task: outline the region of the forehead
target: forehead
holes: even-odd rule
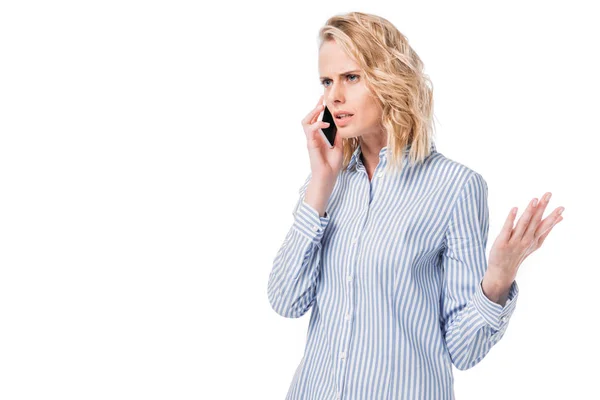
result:
[[[325,41],[319,50],[319,58],[318,62],[319,74],[322,76],[336,76],[347,71],[356,70],[360,69],[358,64],[344,52],[342,48],[334,41]]]

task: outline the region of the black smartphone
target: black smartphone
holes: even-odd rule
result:
[[[333,148],[334,146],[335,137],[337,132],[337,127],[335,123],[335,119],[327,107],[326,105],[323,110],[319,116],[318,121],[328,122],[329,126],[324,128],[320,128],[320,133],[323,138],[328,142],[329,148]]]

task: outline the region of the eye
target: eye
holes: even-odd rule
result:
[[[346,74],[346,78],[354,77],[358,79],[352,80],[350,81],[352,82],[356,82],[358,80],[359,76],[360,75],[352,74],[348,74],[347,76]],[[321,79],[321,84],[326,87],[327,87],[326,82],[330,81],[330,79],[323,79],[322,81]]]

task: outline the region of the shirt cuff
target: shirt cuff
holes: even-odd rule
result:
[[[320,246],[320,242],[326,228],[330,220],[330,216],[326,210],[323,217],[321,217],[316,209],[315,209],[307,203],[303,199],[296,212],[293,226],[303,235],[314,243]]]
[[[516,305],[516,301],[518,297],[519,289],[516,280],[514,280],[509,290],[508,298],[503,308],[500,304],[499,304],[492,301],[484,294],[482,286],[483,278],[477,286],[477,287],[474,297],[474,304],[476,309],[489,326],[491,326],[496,331],[505,329],[514,311]]]

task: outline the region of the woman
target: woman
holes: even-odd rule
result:
[[[517,208],[511,210],[487,260],[485,253],[488,231],[487,183],[479,173],[438,153],[432,139],[432,91],[421,61],[402,34],[388,20],[372,15],[357,12],[331,17],[320,31],[319,66],[324,92],[318,104],[302,121],[312,170],[299,192],[300,196],[294,210],[294,222],[276,256],[268,284],[268,298],[274,310],[285,317],[298,318],[312,308],[305,353],[293,377],[286,399],[454,399],[452,365],[463,371],[477,364],[504,335],[517,301],[518,287],[515,279],[520,263],[541,245],[554,225],[562,220],[560,207],[541,221],[550,193],[546,193],[539,205],[532,202],[514,226]],[[331,149],[317,131],[326,124],[318,121],[323,99],[332,113],[352,114],[344,119],[336,119],[337,136]]]

